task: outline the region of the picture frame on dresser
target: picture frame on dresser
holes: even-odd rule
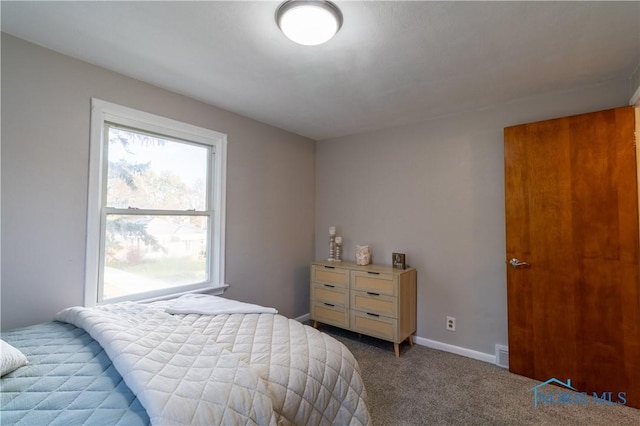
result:
[[[392,264],[393,268],[402,269],[406,269],[406,257],[404,253],[392,253]]]

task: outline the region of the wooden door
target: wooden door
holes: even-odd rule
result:
[[[507,260],[516,259],[529,264],[518,267],[507,265],[509,368],[511,372],[544,381],[553,378],[564,381],[569,378],[576,389],[588,392],[612,392],[614,403],[618,392],[626,392],[627,405],[640,407],[640,315],[638,193],[634,136],[634,108],[627,107],[511,127],[504,130],[505,152],[506,231]]]

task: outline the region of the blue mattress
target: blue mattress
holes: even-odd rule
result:
[[[150,423],[147,413],[116,370],[101,346],[82,329],[69,324],[58,322],[51,322],[3,333],[1,338],[26,354],[29,364],[0,378],[0,425],[114,425],[131,426],[146,425]]]

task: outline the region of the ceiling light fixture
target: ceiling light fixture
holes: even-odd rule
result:
[[[338,7],[333,2],[322,0],[288,0],[281,4],[277,10],[276,15],[276,22],[283,33],[290,39],[299,44],[309,46],[319,45],[328,41],[335,35],[342,25],[342,15]]]

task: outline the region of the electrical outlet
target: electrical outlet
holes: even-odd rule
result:
[[[450,331],[455,331],[456,329],[456,319],[455,317],[447,316],[446,319],[446,329]]]

